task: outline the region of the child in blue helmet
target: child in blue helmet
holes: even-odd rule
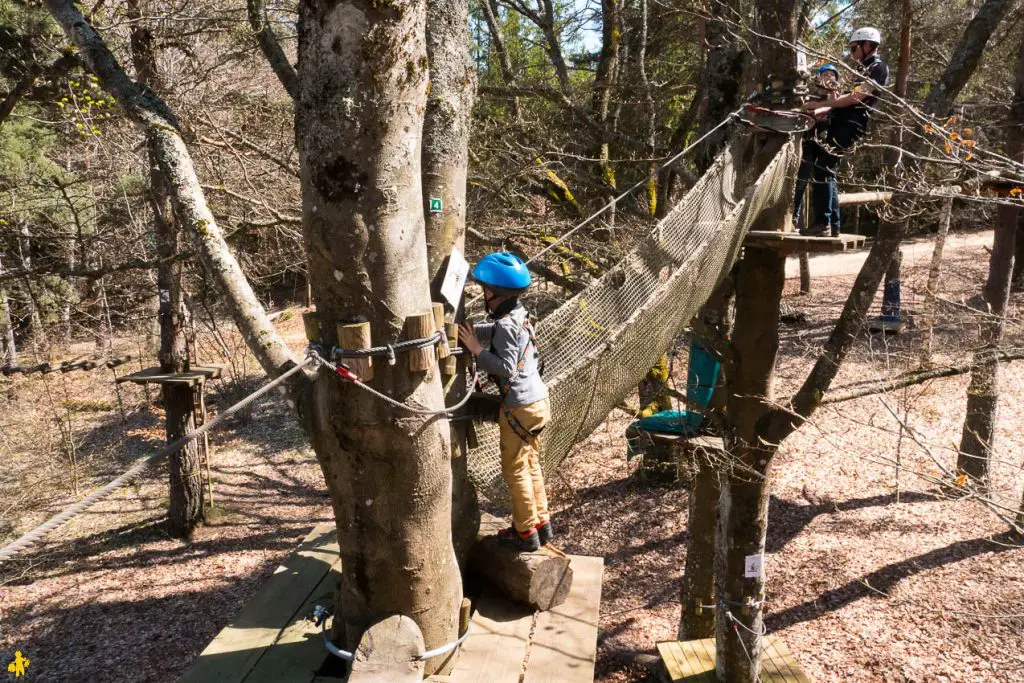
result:
[[[829,154],[819,145],[819,141],[827,139],[830,120],[827,109],[810,111],[818,121],[815,127],[806,135],[802,146],[801,163],[798,172],[793,211],[794,223],[799,225],[804,207],[805,187],[811,182],[812,206],[812,220],[808,229],[800,228],[801,234],[838,234],[840,220],[838,200],[838,187],[835,175],[838,159]],[[836,66],[826,63],[817,70],[817,80],[811,94],[814,101],[823,101],[837,93],[839,88],[839,72]]]
[[[520,551],[532,551],[549,542],[553,535],[543,474],[540,464],[538,435],[550,420],[550,407],[547,388],[540,376],[541,369],[539,351],[528,312],[518,301],[518,296],[530,286],[531,278],[528,269],[518,257],[508,252],[488,254],[476,264],[472,278],[483,287],[485,305],[491,322],[475,325],[461,323],[460,336],[466,349],[475,357],[479,369],[489,374],[498,386],[502,397],[499,413],[500,449],[503,476],[509,488],[513,512],[513,526],[499,533],[499,542]],[[491,338],[490,348],[485,350],[478,339],[478,333]]]

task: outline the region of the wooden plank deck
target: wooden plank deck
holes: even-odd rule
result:
[[[583,683],[593,681],[596,657],[599,612],[603,573],[603,557],[570,556],[573,573],[573,585],[566,602],[548,611],[538,613],[523,683]]]
[[[837,237],[819,237],[805,236],[793,231],[749,231],[744,242],[744,246],[776,249],[785,253],[796,252],[807,252],[824,253],[841,252],[863,247],[866,240],[865,236],[845,233],[841,234]]]
[[[534,620],[534,613],[527,607],[503,599],[492,589],[487,589],[478,601],[476,612],[471,621],[471,634],[462,645],[460,653],[450,677],[450,683],[478,683],[481,679],[481,672],[486,672],[486,683],[518,683],[521,675],[523,662]]]
[[[270,648],[284,637],[283,645],[305,637],[304,633],[298,633],[296,624],[308,615],[301,611],[325,584],[325,577],[340,570],[340,559],[334,522],[318,525],[270,578],[261,590],[243,608],[229,626],[222,630],[200,655],[193,667],[180,679],[179,683],[243,683]],[[324,652],[318,638],[309,638],[317,644],[319,653]],[[324,658],[320,653],[315,665],[318,669]],[[289,676],[288,680],[311,680],[312,675],[304,679]],[[268,663],[278,662],[276,654]]]
[[[317,526],[225,629],[209,644],[179,683],[338,683],[342,680],[317,674],[329,656],[323,645],[320,629],[307,619],[316,602],[330,602],[342,570],[333,522]],[[588,683],[593,680],[596,655],[603,558],[568,555],[576,577],[566,602],[549,612],[534,612],[528,607],[508,601],[489,588],[476,603],[471,634],[462,645],[451,674],[427,679],[439,683]]]
[[[713,638],[699,640],[659,642],[657,646],[672,683],[716,683],[715,670],[715,642]],[[762,669],[760,679],[765,683],[811,683],[809,679],[795,658],[789,651],[782,639],[776,635],[770,635],[762,640]]]

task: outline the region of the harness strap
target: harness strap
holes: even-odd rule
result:
[[[538,447],[536,440],[540,430],[536,434],[527,430],[520,420],[516,418],[509,407],[502,401],[502,408],[504,415],[510,426],[517,436],[525,442],[536,448]]]

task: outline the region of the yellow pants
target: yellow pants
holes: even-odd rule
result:
[[[499,411],[500,446],[502,473],[509,489],[512,505],[514,527],[521,532],[525,532],[542,522],[550,520],[547,497],[539,457],[540,444],[536,435],[550,420],[550,406],[548,398],[537,402],[508,410],[525,430],[534,433],[524,440],[510,422],[504,405]]]

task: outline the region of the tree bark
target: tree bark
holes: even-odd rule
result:
[[[0,367],[14,367],[18,365],[17,349],[7,292],[4,287],[0,285],[0,343],[3,349],[3,354],[0,360]],[[0,259],[0,275],[4,274],[2,259]]]
[[[149,201],[153,216],[154,233],[157,255],[160,262],[156,274],[160,343],[158,358],[161,372],[178,373],[188,371],[190,363],[184,332],[184,305],[182,299],[182,279],[180,262],[173,259],[178,253],[178,230],[170,200],[168,184],[158,160],[158,151],[150,139],[148,146],[150,184]],[[189,538],[204,516],[204,493],[198,442],[194,441],[169,457],[169,496],[168,529],[173,536]],[[140,0],[128,0],[127,15],[131,21],[130,42],[137,82],[155,92],[162,90],[158,74],[154,38]],[[192,387],[165,383],[161,387],[165,413],[167,443],[171,443],[195,429]]]
[[[573,573],[569,560],[562,554],[545,548],[529,553],[523,553],[502,546],[497,539],[497,532],[508,524],[504,520],[485,514],[480,525],[479,535],[470,554],[470,565],[475,573],[492,583],[508,598],[528,605],[537,610],[548,610],[563,603],[571,590]]]
[[[472,113],[477,80],[470,54],[468,23],[469,0],[437,0],[427,4],[427,50],[430,68],[430,84],[423,124],[423,196],[428,267],[433,301],[443,301],[440,291],[452,249],[456,247],[464,254],[468,155]],[[469,478],[463,425],[453,422],[452,429],[452,531],[454,547],[460,566],[464,566],[479,526],[479,511],[475,489]],[[465,383],[457,379],[448,398],[450,402],[457,402],[465,394]],[[429,208],[430,198],[442,199],[442,210],[436,213]]]
[[[952,198],[947,198],[943,202],[940,214],[938,230],[936,237],[925,291],[923,307],[922,342],[920,364],[926,366],[931,363],[933,334],[936,308],[936,297],[941,273],[942,257],[945,241],[951,223]]]
[[[715,633],[715,571],[714,564],[716,531],[720,493],[719,478],[720,464],[700,458],[697,464],[697,471],[689,497],[687,530],[688,536],[685,565],[681,588],[681,602],[683,606],[678,631],[679,639],[699,639],[712,637]]]
[[[422,0],[357,0],[342,4],[306,0],[299,5],[299,96],[296,107],[296,128],[301,152],[303,221],[311,284],[324,339],[332,339],[338,322],[369,321],[375,344],[394,343],[401,336],[406,318],[431,311],[422,186],[420,141],[427,98],[426,2]],[[339,530],[343,570],[334,627],[344,643],[353,648],[363,631],[381,615],[396,613],[411,616],[421,628],[428,649],[456,638],[462,586],[451,538],[452,483],[449,427],[446,419],[426,419],[393,408],[324,372],[312,391],[312,440],[327,482]],[[441,410],[443,399],[437,368],[410,374],[402,362],[393,366],[375,363],[374,388],[398,399]]]
[[[990,463],[993,450],[999,395],[999,360],[994,355],[990,360],[975,366],[968,389],[966,410],[956,470],[969,476],[983,490],[988,490]],[[990,267],[983,293],[986,309],[982,323],[975,358],[1000,347],[1005,329],[1005,315],[1009,300],[1020,208],[1015,206],[1000,205],[997,210],[993,247],[990,258]],[[1007,119],[1006,155],[1019,162],[1024,160],[1024,39],[1019,46],[1015,92]]]
[[[594,81],[591,106],[591,117],[603,127],[607,127],[609,119],[611,95],[616,85],[619,68],[620,47],[622,40],[622,0],[602,0],[602,42]],[[617,190],[616,176],[610,161],[610,144],[608,140],[600,139],[597,150],[600,183],[606,201],[613,199]],[[612,206],[606,213],[605,224],[614,227],[616,206]]]
[[[707,57],[698,89],[704,96],[698,133],[704,135],[739,106],[743,98],[744,76],[748,61],[749,49],[740,40],[733,26],[738,17],[742,16],[741,0],[725,0],[721,2],[712,3],[706,25]],[[702,173],[709,168],[724,144],[727,131],[721,130],[708,139],[695,156],[698,172]],[[776,45],[772,45],[770,50],[790,53]]]

